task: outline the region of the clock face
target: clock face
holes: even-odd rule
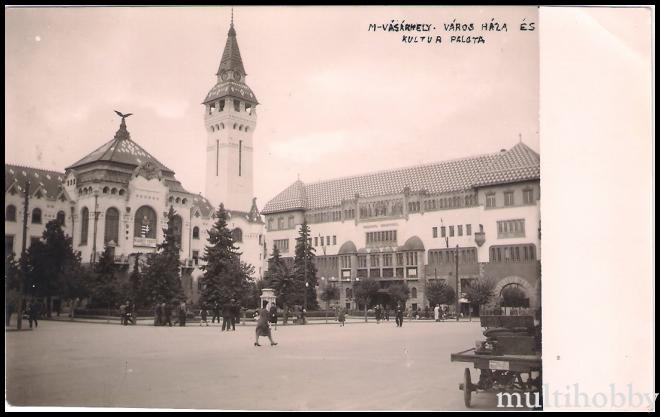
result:
[[[240,81],[241,77],[241,74],[238,72],[234,72],[233,75],[234,80],[239,81]]]
[[[227,72],[228,71],[222,71],[221,74],[221,78],[224,82],[225,81],[228,79],[229,75]]]

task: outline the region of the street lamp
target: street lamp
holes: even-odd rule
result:
[[[459,319],[459,274],[458,270],[459,256],[459,246],[457,243],[456,248],[456,279],[456,297],[455,295],[456,301],[456,320],[458,323]]]
[[[96,251],[97,229],[97,225],[100,212],[98,210],[98,202],[99,190],[95,188],[94,193],[95,202],[94,221],[93,239],[92,256],[92,264],[95,264],[96,260]]]

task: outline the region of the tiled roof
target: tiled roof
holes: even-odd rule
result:
[[[509,150],[499,155],[481,174],[474,184],[474,186],[482,186],[508,183],[539,179],[540,177],[540,156],[525,144],[521,142]]]
[[[211,203],[204,197],[200,195],[191,194],[193,208],[198,209],[202,217],[209,217],[213,214],[215,210]]]
[[[241,74],[246,75],[236,37],[236,32],[232,23],[229,30],[227,39],[217,74],[219,76],[222,70],[229,70],[240,71]]]
[[[229,96],[237,97],[253,103],[258,104],[256,97],[250,88],[245,84],[232,81],[220,81],[208,93],[203,103],[207,103],[222,97]]]
[[[517,181],[539,178],[539,156],[524,144],[520,143],[507,152],[496,153],[391,170],[306,184],[298,180],[267,203],[261,213],[267,214],[298,209],[308,210],[325,207],[339,206],[343,200],[354,199],[356,194],[362,197],[399,194],[407,187],[413,192],[425,190],[432,194],[467,190],[479,185],[486,185],[491,181]]]
[[[51,199],[56,199],[62,189],[62,184],[64,180],[64,174],[59,172],[40,169],[35,168],[9,164],[5,164],[5,193],[13,185],[16,192],[23,193],[26,180],[30,180],[30,194],[33,194],[40,186],[44,197]]]
[[[67,168],[67,169],[74,168],[100,161],[120,163],[137,167],[147,160],[151,160],[163,171],[174,173],[173,171],[161,163],[135,142],[131,140],[130,135],[123,120],[122,123],[114,138]]]

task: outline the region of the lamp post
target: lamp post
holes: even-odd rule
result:
[[[17,309],[17,330],[22,330],[22,319],[24,307],[23,300],[25,288],[24,280],[25,280],[27,273],[27,263],[25,258],[26,254],[26,242],[28,225],[27,227],[29,204],[30,181],[28,179],[25,184],[24,212],[23,221],[22,241],[20,265],[22,272],[19,281],[19,289],[18,296],[19,294]]]
[[[99,190],[95,188],[94,193],[95,202],[94,215],[94,228],[93,232],[92,259],[92,264],[94,265],[96,261],[96,251],[97,229],[97,225],[100,212],[98,210],[98,200]]]
[[[459,278],[458,274],[459,274],[458,270],[459,256],[459,246],[457,243],[456,248],[456,298],[456,320],[458,323],[459,319],[459,313],[460,315],[459,308]]]

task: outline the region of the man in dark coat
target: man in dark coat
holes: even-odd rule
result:
[[[172,308],[170,304],[168,303],[161,303],[161,308],[163,312],[163,316],[162,325],[168,324],[169,327],[172,327],[171,314],[172,316]]]
[[[34,322],[35,328],[38,327],[38,319],[39,319],[41,315],[42,307],[41,303],[35,300],[31,305],[28,313],[29,327],[32,328],[33,320]]]
[[[270,309],[269,312],[269,319],[270,323],[274,325],[274,329],[277,330],[277,307],[275,303],[271,303]]]
[[[239,302],[232,299],[232,311],[231,322],[232,330],[235,331],[235,325],[236,323],[240,323],[240,317],[241,309],[240,304]]]
[[[187,310],[185,302],[181,302],[180,306],[179,307],[179,324],[181,327],[185,327]]]
[[[400,302],[398,304],[395,310],[395,318],[397,327],[402,327],[404,314],[404,309]]]
[[[233,298],[232,301],[228,301],[223,304],[222,309],[223,324],[222,325],[222,331],[226,331],[225,330],[229,331],[230,329],[233,313]]]

